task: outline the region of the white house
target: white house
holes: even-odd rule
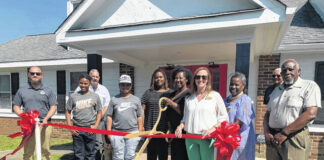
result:
[[[324,0],[205,0],[196,1],[190,0],[160,0],[68,0],[68,17],[55,32],[57,47],[68,46],[79,50],[64,51],[58,55],[53,55],[53,59],[33,59],[10,61],[5,60],[28,56],[35,58],[32,53],[21,52],[13,57],[0,59],[0,74],[15,77],[14,73],[19,72],[19,84],[23,85],[26,81],[25,69],[28,66],[41,64],[45,68],[44,81],[54,88],[58,88],[57,75],[65,75],[65,89],[61,93],[66,97],[71,90],[70,78],[73,72],[87,71],[89,65],[102,70],[103,84],[107,86],[112,94],[118,92],[117,79],[121,71],[120,63],[132,66],[135,72],[131,74],[134,78],[135,95],[141,96],[148,87],[153,70],[161,66],[168,74],[174,65],[182,65],[194,71],[198,66],[207,66],[213,73],[213,88],[219,91],[223,97],[228,95],[228,78],[234,71],[240,71],[248,76],[248,94],[254,102],[257,116],[255,124],[257,133],[263,134],[262,124],[265,107],[262,102],[264,89],[271,83],[271,72],[286,59],[294,58],[299,62],[302,69],[302,78],[316,80],[324,92]],[[312,150],[310,154],[310,159],[323,159],[323,148],[317,146],[324,145],[324,115],[321,109],[314,125],[311,126]],[[2,95],[8,94],[10,89],[5,91],[1,90]],[[0,116],[9,115],[1,111]],[[264,149],[260,149],[256,152],[264,153]],[[44,54],[51,57],[53,52]],[[3,110],[10,112],[10,107]],[[57,73],[63,69],[65,73]],[[11,68],[9,64],[15,64]],[[33,60],[33,63],[26,63]]]

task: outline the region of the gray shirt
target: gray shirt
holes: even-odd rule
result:
[[[141,102],[139,98],[133,95],[128,96],[130,97],[125,98],[120,95],[117,95],[112,98],[108,108],[107,115],[111,117],[112,117],[112,130],[115,130],[128,132],[138,130],[138,117],[142,117],[142,113]]]
[[[28,112],[31,110],[36,110],[40,113],[39,117],[42,121],[46,116],[50,108],[50,106],[57,105],[57,101],[56,94],[49,88],[42,85],[38,88],[36,89],[29,85],[28,87],[19,89],[16,94],[13,101],[13,105],[22,106],[23,106],[23,112]],[[49,121],[51,120],[50,118]]]
[[[91,125],[95,124],[96,120],[97,112],[101,110],[102,108],[99,96],[96,93],[90,92],[87,94],[82,94],[79,92],[75,93],[73,93],[69,98],[66,106],[66,110],[71,110],[73,115],[73,119],[72,120],[75,126],[89,127]]]

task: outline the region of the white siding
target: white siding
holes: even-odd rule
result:
[[[280,62],[280,66],[285,60],[290,59],[294,59],[299,63],[301,70],[301,76],[303,79],[314,80],[315,76],[315,62],[320,61],[324,61],[324,52],[322,53],[308,53],[300,54],[302,53],[294,54],[290,54],[292,53],[286,54],[281,54]]]

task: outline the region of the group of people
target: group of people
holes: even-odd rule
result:
[[[166,74],[162,69],[157,69],[153,72],[150,85],[141,98],[131,94],[132,80],[129,75],[121,75],[119,81],[120,93],[111,98],[107,89],[99,83],[99,70],[91,70],[88,75],[82,75],[79,80],[79,85],[75,92],[69,96],[66,106],[66,119],[68,125],[133,133],[152,130],[158,118],[159,112],[159,101],[161,97],[166,97],[162,104],[168,107],[166,111],[162,112],[159,123],[156,130],[166,133],[168,130],[175,134],[177,138],[172,139],[168,142],[161,138],[151,138],[147,147],[147,160],[167,160],[169,143],[171,147],[171,159],[182,160],[210,160],[215,159],[214,149],[212,145],[213,139],[181,139],[182,134],[192,134],[208,136],[224,121],[239,124],[241,140],[239,147],[235,149],[231,160],[255,160],[255,134],[253,124],[255,116],[252,100],[245,92],[247,82],[244,74],[236,72],[230,76],[229,95],[224,100],[220,94],[212,89],[212,76],[208,68],[200,67],[192,75],[191,71],[181,66],[177,66],[172,73],[173,89],[169,88]],[[276,69],[273,73],[275,84],[267,89],[263,102],[268,104],[264,120],[264,130],[267,146],[267,159],[279,160],[298,159],[307,159],[309,148],[308,126],[316,116],[317,108],[321,106],[321,95],[319,87],[315,82],[301,79],[299,64],[294,60],[287,60],[282,64],[281,69]],[[34,109],[40,112],[41,123],[49,123],[56,110],[56,97],[52,90],[41,84],[42,74],[40,67],[31,67],[28,72],[29,87],[19,89],[13,101],[15,114],[19,114]],[[87,132],[77,131],[72,131],[75,159],[94,159],[102,146],[102,136]],[[135,150],[140,141],[140,137],[128,139],[121,136],[107,135],[113,150],[112,160],[130,160],[135,158]],[[49,160],[49,139],[51,130],[50,126],[42,126],[41,134],[42,140],[42,155]],[[24,159],[31,159],[33,154],[35,145],[33,138],[25,145],[24,154]],[[19,106],[24,106],[23,112]]]

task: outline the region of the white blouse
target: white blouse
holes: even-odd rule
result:
[[[207,95],[200,101],[196,98],[196,93],[187,98],[185,102],[184,113],[184,115],[182,121],[185,125],[184,124],[184,129],[187,133],[192,134],[204,134],[203,130],[206,130],[217,124],[217,122],[228,121],[228,115],[222,98],[219,93],[215,91],[212,91]]]

